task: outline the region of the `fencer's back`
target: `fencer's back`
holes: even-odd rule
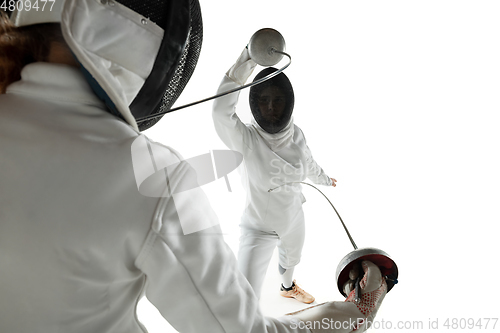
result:
[[[134,267],[134,261],[147,235],[158,199],[141,196],[137,191],[130,154],[131,143],[138,135],[130,127],[105,111],[104,106],[85,85],[74,70],[53,65],[33,64],[23,73],[23,80],[10,86],[7,94],[0,96],[0,295],[0,332],[88,332],[129,331],[133,326],[137,332],[142,331],[135,317],[135,303],[140,297],[144,282],[144,275]]]

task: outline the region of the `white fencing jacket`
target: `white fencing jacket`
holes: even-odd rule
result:
[[[68,66],[34,62],[22,70],[22,80],[9,86],[6,94],[0,97],[0,332],[80,333],[145,332],[136,315],[136,306],[143,293],[179,332],[241,333],[246,332],[309,332],[293,324],[294,317],[264,318],[259,310],[258,301],[246,279],[237,270],[234,255],[224,242],[214,214],[201,188],[182,200],[174,200],[168,196],[160,198],[142,196],[138,191],[131,158],[131,143],[141,135],[130,126],[106,112],[103,103],[94,95],[78,70]],[[185,222],[191,220],[206,220],[215,226],[199,232],[183,235],[180,218]],[[174,164],[183,159],[174,149],[151,142],[162,158]],[[182,184],[185,164],[181,164],[173,176]]]
[[[303,223],[303,217],[297,222],[298,211],[302,209],[302,203],[306,200],[302,194],[300,184],[292,184],[284,186],[272,192],[268,190],[290,182],[300,182],[308,178],[314,183],[324,185],[331,185],[332,181],[315,161],[306,143],[305,137],[297,125],[293,125],[293,138],[286,146],[277,151],[273,151],[258,129],[256,123],[249,125],[242,123],[236,113],[236,106],[240,92],[235,92],[216,99],[213,108],[213,117],[216,131],[223,142],[231,149],[238,151],[243,154],[246,171],[244,175],[244,184],[247,194],[247,206],[242,217],[242,226],[263,231],[274,231],[281,236],[286,234],[288,230],[293,228],[292,223]],[[240,86],[226,75],[221,82],[218,93],[230,90]]]

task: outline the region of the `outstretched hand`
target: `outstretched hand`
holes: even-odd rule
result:
[[[336,184],[337,180],[333,178],[329,178],[332,180],[332,186],[335,187],[336,187]]]
[[[387,292],[387,285],[378,267],[370,261],[362,261],[361,266],[362,270],[354,270],[350,272],[350,278],[356,281],[360,273],[364,273],[359,283],[360,291],[360,299],[356,301],[355,284],[349,282],[344,286],[344,290],[348,292],[348,297],[344,302],[338,301],[333,301],[320,304],[290,314],[299,322],[292,322],[298,327],[308,328],[312,333],[349,333],[354,332],[359,333],[363,332],[369,328],[373,322],[376,314]]]

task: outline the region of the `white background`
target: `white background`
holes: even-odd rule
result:
[[[387,296],[376,319],[387,325],[372,331],[387,331],[402,322],[406,327],[398,331],[420,332],[436,331],[435,320],[442,331],[447,318],[472,319],[499,317],[498,264],[498,234],[500,191],[499,127],[500,95],[500,2],[484,0],[354,1],[267,1],[201,0],[204,25],[204,43],[196,71],[176,106],[214,95],[224,74],[236,60],[254,32],[265,27],[277,29],[285,38],[287,51],[292,57],[292,63],[285,72],[294,86],[296,102],[293,119],[303,130],[315,158],[328,174],[338,180],[337,188],[320,187],[336,207],[359,247],[377,247],[390,254],[399,266],[399,283]],[[336,287],[335,270],[341,258],[353,249],[335,213],[326,200],[312,188],[305,186],[306,241],[301,264],[296,269],[296,278],[299,284],[316,297],[318,302],[343,299]],[[211,117],[212,101],[167,115],[146,135],[178,150],[186,159],[214,149],[226,149],[215,133]],[[228,175],[233,192],[228,192],[223,179],[203,187],[217,212],[227,242],[236,253],[239,234],[238,225],[244,201],[237,171]],[[278,291],[280,281],[274,256],[267,275],[261,302],[265,315],[278,316],[305,306],[297,301],[280,298]],[[171,332],[152,307],[142,301],[138,314],[151,332]],[[242,91],[238,112],[242,120],[249,121],[248,91]],[[484,326],[469,330],[493,332],[491,322],[486,330]]]

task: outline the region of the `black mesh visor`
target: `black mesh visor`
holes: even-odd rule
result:
[[[291,83],[288,78],[284,73],[281,73],[265,81],[250,88],[249,98],[249,102],[252,114],[255,120],[263,130],[272,134],[277,133],[284,129],[288,124],[291,118],[294,106],[294,93]],[[284,95],[284,109],[277,115],[272,116],[262,114],[262,105],[266,105],[269,101],[263,101],[265,93],[270,87],[275,87],[279,89],[280,93]],[[269,67],[264,69],[255,76],[254,82],[278,70],[272,67]]]
[[[180,95],[194,72],[201,50],[203,35],[203,29],[201,11],[198,0],[170,0],[166,1],[129,0],[117,0],[122,4],[160,26],[165,32],[163,40],[152,70],[144,85],[130,106],[131,111],[135,118],[139,118],[152,115],[169,110]],[[138,123],[139,129],[142,131],[156,124],[162,118],[161,116]]]

